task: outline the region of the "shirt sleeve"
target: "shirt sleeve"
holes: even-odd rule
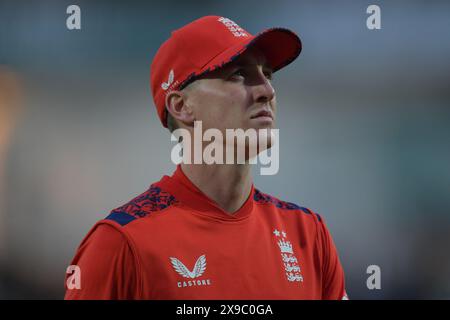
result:
[[[111,225],[99,223],[88,234],[79,247],[71,265],[76,266],[79,271],[79,286],[68,286],[68,278],[74,275],[66,274],[66,287],[65,300],[107,300],[134,299],[138,298],[138,293],[136,261],[127,239],[121,232]]]
[[[322,300],[349,300],[345,289],[345,277],[342,265],[339,259],[338,253],[333,240],[328,230],[322,217],[319,216],[319,229],[318,240],[322,248]]]

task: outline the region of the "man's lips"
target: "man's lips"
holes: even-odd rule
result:
[[[271,111],[267,110],[260,110],[250,117],[251,119],[262,118],[269,118],[273,120],[273,115]]]

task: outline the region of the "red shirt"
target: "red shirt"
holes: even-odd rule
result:
[[[263,193],[252,187],[250,195],[242,207],[232,215],[228,214],[198,189],[184,174],[179,166],[171,177],[165,176],[146,191],[126,204],[112,211],[110,215],[96,224],[81,243],[71,264],[80,267],[80,289],[66,289],[65,299],[321,299],[341,299],[346,298],[343,270],[335,246],[322,218],[311,210],[276,198]]]

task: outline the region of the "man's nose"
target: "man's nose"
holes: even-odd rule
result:
[[[264,73],[265,72],[260,71],[259,74],[259,78],[257,82],[254,87],[254,100],[257,102],[263,103],[268,102],[274,99],[275,95],[275,91],[269,80]]]

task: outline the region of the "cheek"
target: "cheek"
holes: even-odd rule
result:
[[[203,90],[201,97],[198,100],[196,105],[198,114],[199,114],[198,120],[202,120],[205,128],[216,128],[220,129],[233,128],[240,126],[245,110],[245,101],[246,95],[242,92],[238,90],[215,89]]]

